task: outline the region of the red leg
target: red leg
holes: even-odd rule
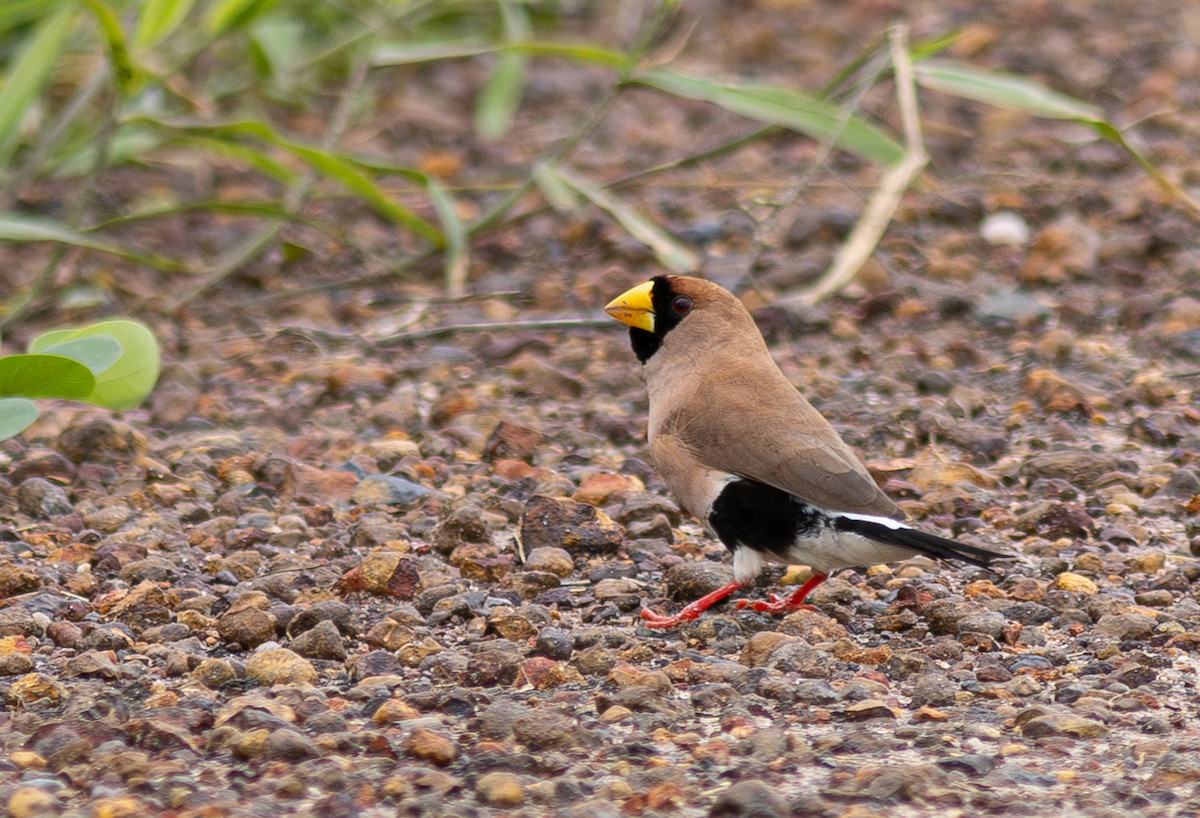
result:
[[[757,601],[739,600],[736,605],[740,608],[749,607],[756,611],[776,614],[801,610],[813,610],[813,606],[802,604],[805,597],[816,587],[827,579],[827,575],[814,573],[803,585],[785,599],[771,594],[766,601]]]
[[[677,614],[669,616],[661,615],[647,609],[641,610],[641,617],[645,622],[646,626],[652,628],[667,628],[675,626],[681,622],[697,618],[702,612],[740,588],[744,584],[735,580],[689,604],[682,609]]]

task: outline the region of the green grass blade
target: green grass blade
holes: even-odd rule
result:
[[[91,10],[97,21],[105,39],[118,86],[123,94],[128,94],[134,86],[137,73],[130,57],[126,38],[116,11],[113,7],[103,0],[83,0],[84,4]]]
[[[13,30],[47,17],[57,8],[69,0],[5,0],[0,5],[0,36],[6,35]]]
[[[23,398],[9,397],[11,398],[0,398],[0,441],[6,440],[15,436],[32,424],[39,417],[39,411],[35,403]]]
[[[776,86],[739,86],[681,74],[663,69],[651,69],[634,73],[630,80],[678,96],[710,102],[732,112],[766,123],[783,126],[822,141],[832,140],[837,146],[880,164],[891,166],[902,160],[905,154],[904,148],[896,141],[860,117],[849,115],[835,104],[795,89]]]
[[[372,49],[370,61],[372,65],[377,67],[407,65],[434,62],[450,59],[472,57],[496,52],[497,46],[476,41],[418,42],[385,42]]]
[[[1103,115],[1099,108],[1050,89],[1034,81],[1019,75],[982,69],[952,60],[928,59],[914,64],[916,79],[922,86],[948,94],[1001,107],[1023,110],[1041,117],[1082,121],[1090,124],[1103,121]]]
[[[180,26],[195,5],[195,0],[144,0],[133,37],[134,46],[141,49],[150,48],[166,39]]]
[[[508,131],[525,90],[527,56],[516,52],[505,51],[498,54],[489,77],[476,99],[474,122],[477,133],[485,139],[497,139]],[[504,23],[504,34],[506,43],[520,42],[528,39],[532,27],[524,7],[508,0],[498,0]]]
[[[72,3],[42,20],[19,52],[6,67],[4,84],[0,88],[0,169],[8,167],[17,143],[21,120],[41,91],[60,56],[66,38],[75,24],[76,8]]]
[[[245,121],[229,123],[215,123],[157,119],[141,116],[130,121],[147,122],[188,135],[233,142],[240,138],[253,138],[275,145],[291,154],[361,198],[383,216],[422,236],[440,247],[444,245],[445,238],[439,229],[393,198],[363,170],[359,162],[343,155],[310,147],[286,138],[265,124],[257,121]],[[423,181],[425,176],[417,174]]]
[[[563,167],[546,165],[542,173],[556,176],[561,183],[574,189],[595,205],[608,213],[635,239],[651,248],[662,265],[675,273],[691,273],[698,267],[698,259],[695,253],[654,223],[596,183],[574,174]]]
[[[446,249],[444,269],[447,294],[456,297],[465,293],[465,286],[468,274],[469,258],[468,232],[465,224],[458,215],[453,198],[437,180],[431,177],[427,184],[427,189],[446,238]]]
[[[627,62],[626,56],[620,52],[592,45],[535,41],[490,44],[475,40],[461,40],[426,43],[393,42],[380,44],[372,50],[371,65],[378,67],[393,65],[403,65],[508,52],[530,56],[548,56],[561,57],[582,63],[599,65],[615,69],[623,69]]]
[[[170,141],[193,146],[202,150],[237,160],[286,185],[294,184],[300,175],[295,171],[264,152],[244,143],[217,138],[195,135],[179,135]]]
[[[125,247],[70,228],[53,220],[0,213],[0,241],[25,242],[47,241],[89,249],[114,255],[167,271],[185,271],[189,269],[185,264],[157,254]]]
[[[211,37],[219,37],[232,30],[246,26],[276,4],[277,0],[218,0],[209,7],[204,21],[205,29]]]
[[[85,365],[68,357],[45,354],[20,354],[0,357],[0,395],[10,396],[81,399],[87,396],[95,386],[96,379]]]

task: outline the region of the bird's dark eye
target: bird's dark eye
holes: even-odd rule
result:
[[[690,297],[683,295],[679,295],[674,297],[670,303],[670,308],[673,313],[678,316],[686,315],[693,307],[693,302]]]

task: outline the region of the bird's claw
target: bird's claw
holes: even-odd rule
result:
[[[793,603],[772,593],[766,600],[741,600],[738,604],[738,608],[749,608],[758,612],[773,614],[789,613],[796,611],[812,611],[817,609],[813,605],[801,603]]]
[[[678,624],[685,619],[694,617],[686,617],[681,614],[673,615],[665,615],[657,613],[647,608],[643,608],[640,613],[640,616],[646,626],[650,628],[661,629],[669,628]]]

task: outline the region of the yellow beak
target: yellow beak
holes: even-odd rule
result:
[[[655,318],[651,300],[652,281],[648,281],[627,291],[613,300],[604,308],[607,313],[618,320],[630,326],[650,332],[654,332]]]

